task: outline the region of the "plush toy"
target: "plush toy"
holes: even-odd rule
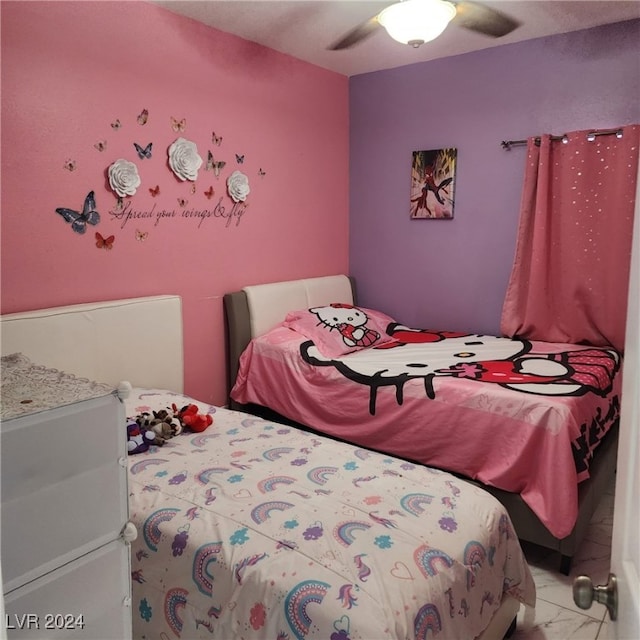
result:
[[[189,404],[178,411],[174,404],[174,409],[181,423],[192,431],[197,432],[201,432],[207,429],[213,422],[213,417],[208,414],[200,414],[198,408],[195,404]]]
[[[158,446],[162,446],[170,439],[182,432],[183,428],[178,419],[174,418],[172,413],[164,410],[152,413],[144,412],[140,413],[135,417],[135,421],[142,433],[147,432],[153,434],[154,438],[151,444]]]
[[[157,437],[163,440],[162,444],[171,438],[182,433],[183,427],[180,421],[174,417],[173,413],[165,409],[158,411],[153,411],[153,419],[150,420],[149,425],[150,429],[156,433]]]
[[[144,452],[148,450],[151,445],[155,443],[156,435],[153,431],[147,429],[141,428],[139,424],[135,421],[130,420],[126,426],[127,430],[127,448],[130,455]]]

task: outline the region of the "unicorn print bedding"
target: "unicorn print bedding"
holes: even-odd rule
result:
[[[482,490],[443,472],[241,413],[207,405],[165,391],[134,389],[127,402],[127,415],[194,403],[214,421],[203,433],[184,432],[161,446],[129,457],[130,516],[140,532],[132,548],[134,638],[222,638],[360,640],[391,638],[475,638],[483,631],[507,594],[532,607],[535,603],[535,587],[507,513],[497,501]]]
[[[589,463],[601,439],[619,420],[621,384],[620,355],[611,349],[565,344],[556,344],[461,333],[415,329],[390,322],[382,330],[377,316],[366,344],[351,339],[355,329],[345,330],[354,314],[345,304],[308,310],[308,315],[317,315],[315,325],[307,319],[303,327],[286,321],[251,342],[240,358],[239,371],[230,397],[237,403],[263,405],[300,424],[356,444],[466,476],[488,485],[519,494],[552,534],[560,540],[572,532],[578,513],[578,483],[589,477]],[[328,351],[319,337],[328,332],[337,343]],[[357,319],[362,336],[369,327],[368,322]]]

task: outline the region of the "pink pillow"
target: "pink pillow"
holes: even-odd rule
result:
[[[380,312],[343,303],[333,303],[329,305],[289,313],[286,317],[283,325],[312,340],[316,346],[325,357],[336,357],[394,340],[386,332],[388,325],[395,322],[392,318]]]

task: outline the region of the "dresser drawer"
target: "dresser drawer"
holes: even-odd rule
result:
[[[83,555],[92,549],[116,538],[127,520],[126,463],[126,442],[124,406],[113,394],[2,422],[0,426],[2,525],[2,567],[5,593],[27,581],[32,580],[60,565]]]
[[[5,621],[8,640],[59,640],[63,639],[94,640],[128,640],[131,636],[130,576],[129,547],[119,540],[111,543],[12,592],[5,597]]]

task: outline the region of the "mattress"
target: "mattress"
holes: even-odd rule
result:
[[[602,438],[619,420],[621,384],[621,355],[612,350],[469,334],[411,329],[398,325],[389,329],[390,342],[327,358],[311,340],[281,324],[252,341],[242,355],[238,375],[230,396],[236,403],[263,405],[294,421],[343,440],[459,474],[506,491],[518,493],[549,531],[560,540],[572,532],[578,513],[578,484],[589,477],[589,464]]]
[[[129,457],[130,516],[140,532],[132,547],[134,637],[231,638],[318,638],[340,640],[383,638],[423,638],[438,634],[448,638],[475,638],[484,630],[507,595],[534,607],[535,587],[506,510],[488,493],[447,473],[237,412],[214,407],[166,391],[134,389],[127,402],[128,415],[196,402],[198,409],[213,416],[213,424],[200,434],[186,431],[159,447]]]

